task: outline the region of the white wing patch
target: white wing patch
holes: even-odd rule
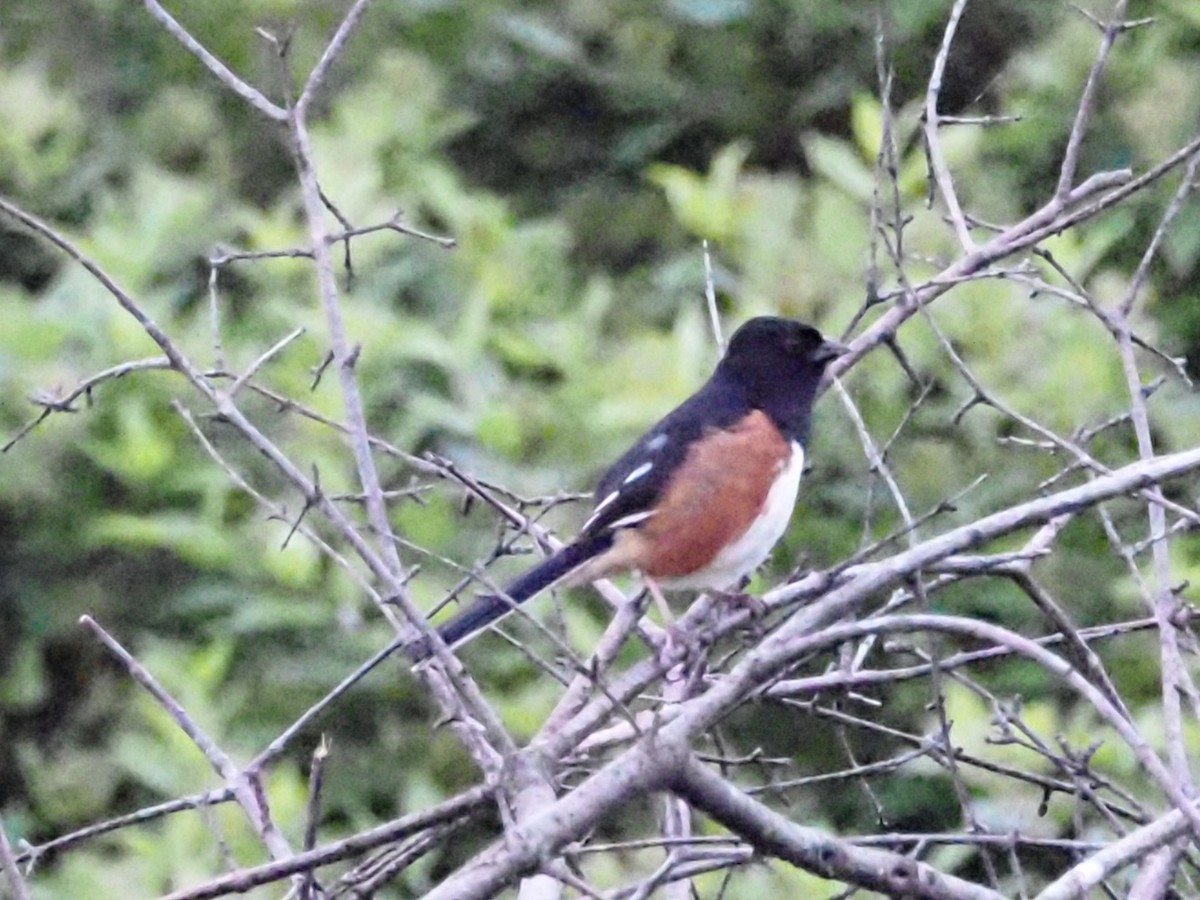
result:
[[[643,477],[653,469],[653,463],[645,462],[635,469],[621,482],[621,488],[611,492],[595,507],[592,513],[583,525],[581,530],[585,531],[590,528],[606,508],[613,504],[621,496],[621,489]],[[607,528],[614,529],[628,527],[643,521],[651,515],[653,511],[639,511],[623,517],[609,524]]]
[[[653,470],[654,464],[651,460],[647,460],[636,467],[623,479],[618,489],[609,493],[596,506],[580,530],[586,531],[594,524],[604,510],[614,503],[620,495],[621,489],[643,478]],[[632,526],[652,516],[652,511],[640,511],[624,517],[610,524],[609,528],[615,529]],[[670,438],[664,433],[659,433],[645,440],[644,449],[648,455],[655,454],[668,444]]]
[[[598,503],[591,514],[582,526],[581,531],[585,531],[589,529],[595,521],[605,509],[618,499],[621,491],[617,490],[610,493]]]
[[[648,461],[643,463],[636,468],[625,477],[622,482],[622,486],[627,485],[643,477],[653,469],[653,463]]]
[[[646,510],[630,514],[611,523],[607,528],[614,530],[633,526],[649,518],[655,514],[655,510]]]

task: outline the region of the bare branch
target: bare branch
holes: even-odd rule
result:
[[[251,363],[243,373],[233,382],[228,391],[231,397],[235,396],[240,390],[257,372],[260,368],[273,358],[281,353],[285,348],[304,334],[306,330],[302,327],[296,329],[272,346]]]
[[[30,900],[29,891],[15,858],[6,832],[0,823],[0,868],[5,874],[8,880],[13,900]]]
[[[156,19],[172,37],[177,40],[232,92],[247,102],[261,113],[274,121],[284,122],[288,115],[287,111],[273,103],[260,92],[240,78],[197,40],[155,0],[143,0],[143,4],[152,17]]]
[[[296,102],[295,115],[302,119],[306,115],[308,108],[332,66],[344,50],[347,42],[357,27],[370,4],[371,0],[357,0],[343,19],[334,35],[311,72]]]
[[[43,407],[41,414],[23,426],[13,437],[0,448],[0,453],[7,452],[28,434],[55,412],[75,412],[74,403],[81,397],[89,397],[93,388],[107,381],[120,379],[133,372],[172,369],[170,360],[165,357],[154,357],[119,364],[99,372],[80,382],[69,392],[57,396],[36,398],[33,402]]]
[[[286,839],[271,820],[264,791],[256,776],[241,772],[234,763],[200,727],[148,671],[94,620],[85,614],[80,621],[125,667],[135,681],[148,691],[203,754],[213,768],[225,781],[253,827],[274,859],[280,860],[292,857],[292,851]]]
[[[311,871],[322,866],[356,856],[371,849],[400,840],[446,822],[464,824],[485,810],[493,794],[490,788],[476,787],[452,799],[361,832],[347,838],[292,857],[286,860],[243,869],[215,879],[197,887],[179,890],[162,896],[159,900],[205,900],[234,893],[244,893],[254,887],[279,881],[290,876]]]
[[[1093,113],[1093,104],[1102,74],[1107,66],[1108,57],[1116,38],[1124,30],[1121,26],[1128,0],[1117,0],[1091,68],[1079,102],[1060,170],[1059,179],[1055,194],[1055,198],[1064,198],[1070,193],[1077,169],[1079,153],[1086,130]]]
[[[1002,900],[1002,894],[953,876],[944,874],[928,865],[898,854],[856,846],[813,829],[799,825],[750,798],[693,759],[672,775],[672,787],[691,803],[738,834],[746,836],[759,852],[775,856],[821,876],[892,896],[910,897],[918,900]]]
[[[964,251],[970,252],[975,245],[958,199],[952,176],[943,154],[938,130],[940,121],[937,107],[940,97],[946,65],[957,28],[967,4],[967,0],[955,0],[943,36],[942,44],[936,57],[927,88],[923,117],[926,150],[930,168],[930,177],[936,184],[941,193],[960,244]],[[930,199],[932,203],[933,193],[931,187]]]

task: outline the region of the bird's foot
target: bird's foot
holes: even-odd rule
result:
[[[734,612],[744,609],[748,611],[752,619],[759,620],[763,619],[769,611],[768,605],[760,598],[745,592],[739,591],[737,592],[716,592],[716,597],[727,607],[730,612]]]
[[[682,679],[699,666],[704,666],[706,643],[702,637],[694,632],[673,623],[662,630],[662,638],[656,643],[655,649],[658,661],[667,673],[665,677],[669,681]]]
[[[768,605],[760,598],[745,592],[717,592],[716,597],[730,614],[744,610],[748,612],[749,618],[746,624],[746,629],[756,641],[765,635],[765,619],[769,610]]]

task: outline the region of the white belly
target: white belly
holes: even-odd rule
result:
[[[799,443],[793,441],[791,457],[779,473],[767,496],[762,513],[740,538],[720,552],[708,566],[685,576],[660,580],[661,586],[671,589],[722,589],[735,587],[739,581],[763,563],[788,526],[793,512],[804,462],[804,452]]]

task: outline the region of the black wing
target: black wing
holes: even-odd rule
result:
[[[747,414],[746,402],[741,392],[718,372],[698,391],[647,431],[601,478],[595,492],[596,506],[581,530],[580,537],[591,537],[608,530],[633,525],[647,518],[670,481],[673,474],[686,457],[690,445],[708,429],[728,429]]]
[[[718,372],[696,393],[646,432],[602,477],[596,490],[597,504],[576,540],[508,585],[504,596],[486,594],[438,628],[447,644],[455,644],[511,611],[517,605],[562,578],[570,571],[611,546],[615,530],[646,519],[694,442],[708,430],[730,428],[750,411],[740,390]],[[417,663],[431,655],[427,642],[420,640],[405,649]]]

